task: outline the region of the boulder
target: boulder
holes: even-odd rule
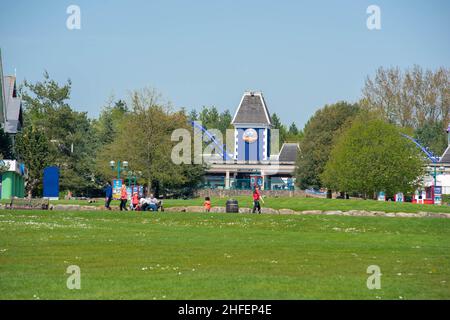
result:
[[[165,211],[172,212],[184,212],[188,211],[186,209],[186,207],[168,207],[170,208],[165,208]]]
[[[295,211],[291,209],[280,209],[279,212],[279,214],[287,215],[291,214],[295,214]]]
[[[53,210],[60,211],[79,211],[80,209],[80,205],[65,205],[57,204],[53,206]]]
[[[226,212],[226,208],[224,207],[212,207],[210,211],[210,212],[217,213],[224,213]]]
[[[251,213],[252,211],[252,209],[248,208],[239,208],[239,213]]]
[[[398,212],[394,214],[398,217],[418,217],[417,214],[411,213]]]
[[[187,207],[186,208],[186,212],[196,213],[205,212],[205,210],[203,206],[189,206]]]
[[[306,215],[313,215],[322,214],[322,211],[320,210],[307,210],[303,211],[297,212],[297,214]]]
[[[271,208],[265,208],[265,207],[261,209],[261,213],[266,214],[279,214],[278,210]]]
[[[336,211],[324,211],[323,214],[328,215],[342,215],[342,211],[338,211],[340,210]]]

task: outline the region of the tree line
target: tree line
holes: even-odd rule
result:
[[[398,68],[379,68],[374,77],[366,79],[360,101],[356,103],[341,102],[321,108],[308,121],[303,130],[304,135],[301,142],[296,174],[298,185],[302,188],[327,188],[331,190],[357,194],[366,197],[374,197],[377,192],[384,191],[391,195],[399,192],[410,193],[419,186],[425,160],[420,150],[410,141],[404,138],[401,133],[413,136],[437,156],[441,156],[448,144],[445,133],[449,119],[450,98],[449,69],[425,70],[418,66],[412,68],[402,71]]]

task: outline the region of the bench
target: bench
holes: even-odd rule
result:
[[[49,208],[49,199],[42,199],[36,198],[38,199],[17,198],[12,198],[9,204],[9,205],[8,209],[13,209],[34,210],[48,210]]]

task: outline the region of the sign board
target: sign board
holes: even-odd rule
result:
[[[378,201],[386,201],[386,197],[384,192],[379,192],[378,195]]]
[[[43,176],[43,197],[47,199],[54,200],[58,200],[59,198],[59,177],[60,175],[59,168],[55,166],[50,166],[52,167],[47,167],[44,169]]]
[[[442,203],[442,186],[435,186],[434,189],[434,204],[439,205],[443,204]]]
[[[121,179],[114,179],[113,182],[112,186],[113,192],[113,199],[115,200],[119,200],[121,196],[121,189],[123,182],[123,180]]]

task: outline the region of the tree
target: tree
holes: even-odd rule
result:
[[[118,100],[114,102],[112,97],[107,105],[102,110],[99,116],[98,120],[93,122],[98,138],[99,147],[106,144],[111,143],[114,139],[117,133],[118,129],[120,123],[124,117],[129,111],[126,103],[122,100]]]
[[[411,127],[415,129],[423,127],[427,123],[436,123],[440,121],[447,123],[449,119],[450,103],[450,70],[442,67],[434,71],[430,70],[424,70],[416,64],[412,69],[408,69],[403,72],[397,67],[388,69],[380,68],[377,71],[373,79],[367,77],[363,91],[363,106],[370,110],[374,110],[381,113],[389,122],[405,127]]]
[[[12,143],[10,137],[7,133],[4,132],[3,128],[0,127],[0,154],[1,154],[7,159],[12,159],[13,157],[13,150]]]
[[[342,133],[332,151],[329,159],[321,176],[322,180],[327,188],[337,191],[359,193],[374,198],[377,192],[383,191],[390,195],[400,192],[406,193],[414,191],[417,187],[419,178],[423,173],[423,159],[417,147],[410,141],[401,136],[400,131],[395,125],[389,124],[383,120],[368,116],[365,114],[355,119],[350,127]]]
[[[293,122],[292,122],[289,128],[288,133],[291,135],[298,135],[299,133],[299,131],[295,123]]]
[[[32,193],[33,196],[39,195],[41,190],[43,173],[44,168],[49,164],[50,152],[50,143],[45,134],[32,126],[27,126],[17,135],[16,144],[16,149],[19,160],[23,162],[28,170],[28,177],[26,185],[26,190]]]
[[[448,145],[447,137],[445,133],[445,129],[447,129],[447,124],[445,124],[441,121],[436,122],[427,122],[423,124],[423,126],[417,129],[414,134],[421,144],[425,146],[437,156],[441,156],[447,147]]]
[[[171,141],[172,132],[176,129],[182,128],[192,131],[186,115],[183,111],[175,112],[171,110],[170,106],[160,103],[159,97],[155,91],[150,89],[132,92],[130,105],[132,109],[126,115],[120,124],[114,141],[100,150],[97,156],[97,167],[106,175],[113,175],[109,166],[109,160],[127,160],[131,170],[141,172],[141,182],[146,184],[154,190],[169,193],[177,189],[188,189],[192,191],[192,186],[197,186],[203,174],[203,168],[198,165],[175,165],[171,158],[172,149],[175,143]]]
[[[287,137],[287,133],[286,126],[282,124],[281,120],[276,113],[271,114],[272,126],[273,129],[278,129],[279,131],[279,133],[280,147],[282,143],[286,142]]]
[[[24,90],[22,97],[25,108],[24,116],[25,128],[31,128],[35,134],[45,136],[49,143],[45,163],[55,165],[61,169],[60,186],[62,190],[71,190],[77,193],[88,193],[93,189],[99,188],[94,170],[94,162],[90,159],[94,158],[98,143],[95,131],[86,113],[74,111],[67,102],[70,98],[71,86],[70,79],[62,86],[50,78],[47,72],[45,72],[43,81],[33,84],[25,81]],[[43,156],[33,146],[22,143],[21,152],[28,155],[35,151],[34,158],[38,159]],[[35,188],[34,183],[40,183],[41,179],[34,178],[31,184]],[[26,157],[29,162],[31,157]]]
[[[320,176],[329,158],[330,153],[336,138],[354,117],[359,110],[358,105],[344,102],[339,102],[332,105],[327,105],[315,113],[308,121],[303,131],[304,135],[300,143],[300,151],[296,166],[296,173],[297,183],[302,189],[311,188],[320,188],[323,186]]]

